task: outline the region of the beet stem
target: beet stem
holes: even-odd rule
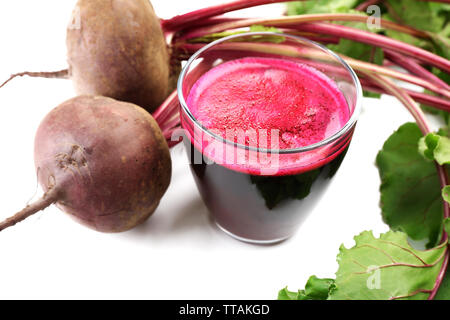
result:
[[[6,84],[12,80],[17,77],[27,76],[32,77],[51,78],[64,79],[68,79],[69,77],[69,72],[68,68],[63,70],[52,72],[23,72],[11,75],[10,78],[0,85],[0,89],[1,88],[6,85]]]
[[[438,97],[427,94],[405,89],[404,89],[416,102],[421,103],[439,110],[443,110],[449,112],[450,112],[450,103],[448,100],[442,99]],[[374,84],[369,81],[365,81],[367,80],[362,78],[360,79],[364,90],[376,93],[385,94],[391,95],[387,91]]]
[[[413,60],[390,50],[385,50],[385,54],[391,61],[413,74],[421,77],[426,80],[447,90],[450,90],[450,86],[439,78]]]
[[[7,219],[0,223],[0,232],[7,228],[11,227],[20,222],[24,220],[30,216],[46,208],[54,203],[59,200],[60,196],[60,192],[58,188],[53,188],[47,192],[38,200],[30,205],[27,206],[22,210],[17,213],[13,216]]]
[[[340,37],[372,45],[381,47],[385,49],[390,49],[399,53],[405,54],[437,67],[446,72],[450,72],[450,61],[425,50],[403,42],[392,39],[383,35],[375,34],[365,31],[356,29],[349,27],[324,23],[307,23],[299,25],[300,30]]]
[[[179,107],[179,103],[177,94],[177,90],[174,90],[158,108],[153,114],[154,119],[155,119],[162,128],[165,124],[166,119],[170,117],[173,113],[177,111]]]
[[[360,11],[366,11],[369,6],[378,4],[381,1],[379,0],[368,0],[358,5],[355,9],[355,10]]]
[[[428,296],[428,300],[433,300],[438,292],[441,285],[444,279],[447,269],[449,261],[449,250],[448,246],[446,252],[444,260],[439,273],[436,279],[435,284],[429,297]],[[441,166],[435,163],[442,188],[449,184],[448,174],[445,166]],[[450,208],[449,204],[445,201],[443,201],[444,209],[444,219],[449,218],[450,216]],[[448,241],[448,233],[444,230],[441,241],[441,243]]]
[[[176,16],[170,19],[161,21],[161,24],[164,30],[174,30],[183,28],[187,28],[191,24],[212,17],[224,14],[225,13],[248,8],[267,4],[278,3],[283,2],[294,1],[296,0],[237,0],[231,2],[200,9],[186,14]]]
[[[254,25],[260,25],[278,27],[296,28],[300,29],[300,24],[311,22],[341,21],[366,22],[368,17],[360,14],[308,14],[271,18],[256,18],[246,19],[227,21],[223,23],[196,28],[188,32],[180,37],[179,40],[184,40],[201,37],[210,34],[222,32],[228,30],[248,27]],[[403,25],[390,21],[384,19],[380,19],[381,26],[384,28],[390,29],[421,38],[430,38],[430,36],[425,32]]]
[[[429,125],[423,112],[420,108],[408,93],[404,89],[399,87],[395,84],[389,79],[384,76],[363,70],[359,71],[371,80],[377,85],[384,89],[390,94],[396,97],[406,108],[412,115],[423,134],[426,135],[431,132]]]

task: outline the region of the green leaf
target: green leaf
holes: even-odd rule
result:
[[[445,186],[442,190],[442,198],[448,203],[450,203],[450,185]],[[448,218],[447,217],[445,221],[449,221],[450,223],[450,219]],[[447,232],[448,234],[448,231]]]
[[[293,292],[288,290],[287,287],[285,287],[278,292],[278,296],[277,299],[280,300],[307,300],[305,299],[301,299],[298,297],[303,296],[304,296],[304,290],[302,293],[300,290],[297,292]]]
[[[434,164],[424,159],[418,152],[418,141],[423,136],[415,123],[406,123],[399,128],[385,143],[376,160],[381,180],[381,199],[380,204],[382,211],[383,220],[389,225],[392,230],[399,230],[404,232],[412,239],[418,241],[426,241],[427,248],[431,248],[439,241],[442,229],[443,209],[441,198],[441,189],[436,169]]]
[[[385,32],[386,36],[421,48],[426,50],[433,51],[434,47],[432,43],[429,41],[424,39],[420,39],[418,38],[402,32],[397,31],[390,29],[386,29]],[[390,14],[388,13],[387,13],[382,15],[382,18],[386,20],[397,22],[396,19],[392,18]]]
[[[442,80],[448,84],[450,84],[450,74],[449,74],[445,72],[440,70],[440,69],[433,67],[432,69],[432,73],[439,77]]]
[[[406,233],[390,231],[375,238],[371,231],[365,231],[354,238],[356,245],[349,249],[341,246],[337,259],[339,266],[336,276],[336,280],[330,279],[320,279],[314,276],[309,278],[304,290],[292,292],[285,288],[279,291],[278,299],[283,300],[346,300],[372,300],[405,299],[424,300],[428,298],[430,290],[434,288],[437,277],[440,271],[447,248],[446,242],[430,250],[422,251],[412,248],[408,242]],[[445,296],[443,291],[441,297]]]
[[[191,39],[188,40],[189,43],[208,43],[228,36],[240,34],[244,33],[244,31],[223,31],[225,32],[220,32],[207,35],[204,36]]]
[[[190,39],[187,41],[190,43],[208,43],[228,36],[242,34],[248,31],[225,31],[211,34],[196,38]],[[285,37],[273,35],[265,35],[263,36],[253,36],[252,41],[256,42],[260,42],[265,41],[263,42],[281,43],[285,41]],[[278,28],[272,27],[268,27],[260,25],[253,25],[249,27],[249,32],[268,32],[283,33]],[[236,42],[243,41],[240,37],[231,40]],[[248,42],[248,39],[243,40]]]
[[[334,279],[320,279],[315,276],[311,276],[305,286],[305,294],[309,297],[314,300],[326,300],[331,292],[335,289],[335,283]]]
[[[429,160],[433,160],[437,161],[441,165],[450,164],[450,139],[444,136],[439,135],[434,133],[431,133],[426,136],[421,138],[419,141],[419,151],[425,158]]]
[[[308,280],[305,286],[305,290],[300,290],[296,292],[292,292],[287,289],[287,287],[281,290],[278,294],[278,300],[327,300],[329,295],[335,288],[334,279],[320,279],[315,276],[311,276]]]
[[[346,39],[341,39],[338,44],[328,45],[329,48],[334,51],[352,58],[377,64],[379,65],[382,64],[384,57],[382,48],[380,48]]]
[[[355,0],[332,0],[334,1],[326,0],[311,0],[309,1],[304,1],[294,2],[288,3],[288,15],[294,15],[318,13],[330,13],[345,12],[355,7],[361,1]]]
[[[399,23],[409,25],[424,31],[437,32],[441,31],[444,23],[445,19],[440,13],[439,7],[433,6],[427,1],[407,0],[387,0],[388,11],[393,18]]]
[[[251,26],[250,27],[250,32],[269,32],[282,33],[278,28],[274,27],[269,27],[261,25],[253,25]]]
[[[364,97],[371,98],[380,98],[381,96],[381,94],[368,91],[365,91],[364,89],[363,93]]]
[[[434,287],[436,279],[441,267],[446,249],[446,243],[430,250],[420,251],[413,248],[408,244],[406,233],[390,231],[376,239],[371,232],[365,231],[354,238],[356,245],[349,249],[341,246],[338,258],[339,268],[336,274],[335,288],[330,294],[330,300],[361,300],[410,299],[419,300],[428,298],[430,290]]]
[[[288,15],[294,15],[320,13],[350,13],[363,15],[367,15],[362,12],[354,10],[355,6],[359,4],[362,1],[350,0],[337,0],[333,1],[325,0],[320,0],[314,1],[293,2],[288,4]],[[341,54],[357,59],[381,65],[383,63],[384,57],[383,51],[381,48],[347,39],[341,38],[338,44],[327,45],[330,49]],[[366,23],[350,22],[335,22],[337,24],[351,27],[366,31],[373,31],[368,28]],[[377,94],[365,93],[366,96],[375,97],[380,97]],[[376,31],[379,32],[384,31],[381,29]]]
[[[437,33],[429,33],[432,39],[435,46],[435,49],[436,53],[448,59],[450,59],[450,38],[449,40],[450,32],[450,23],[447,23],[443,30]]]
[[[447,4],[435,3],[427,1],[405,0],[390,0],[384,3],[388,8],[388,13],[383,15],[383,18],[389,20],[414,27],[428,33],[432,41],[421,39],[393,30],[386,30],[386,35],[390,37],[422,48],[433,52],[450,60],[450,43],[449,39],[450,31],[450,24],[448,23],[450,12],[450,6]]]
[[[380,65],[382,65],[384,60],[384,54],[383,50],[379,47],[375,47],[370,45],[347,39],[341,38],[338,44],[332,44],[328,45],[328,48],[334,51],[349,57],[368,62]],[[340,22],[336,24],[350,27],[359,29],[364,31],[373,32],[373,30],[370,30],[365,23],[345,22]],[[360,12],[356,12],[350,9],[347,13],[361,14],[365,15]],[[376,31],[381,33],[382,29]]]

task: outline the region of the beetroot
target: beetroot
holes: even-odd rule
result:
[[[143,109],[133,104],[117,101],[110,98],[89,96],[80,96],[65,102],[53,110],[47,115],[38,128],[35,140],[35,164],[39,182],[45,193],[41,199],[0,224],[0,231],[17,223],[32,214],[54,203],[61,209],[69,214],[79,222],[93,229],[104,232],[120,232],[130,229],[146,220],[155,210],[168,187],[171,176],[171,161],[168,146],[156,121]]]
[[[114,0],[79,0],[74,11],[74,15],[79,15],[80,24],[68,25],[66,41],[70,76],[73,81],[77,94],[101,95],[110,97],[120,100],[134,103],[150,111],[156,109],[163,101],[169,93],[169,56],[166,48],[166,44],[160,24],[151,4],[148,0]]]

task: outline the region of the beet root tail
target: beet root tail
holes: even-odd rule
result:
[[[63,69],[63,70],[52,72],[24,72],[18,73],[11,75],[9,79],[8,79],[0,85],[0,89],[1,88],[6,85],[6,84],[12,80],[17,77],[21,77],[25,76],[34,77],[49,78],[64,79],[68,79],[69,77],[69,70],[67,69]]]
[[[7,219],[0,223],[0,232],[7,228],[11,227],[20,222],[24,220],[30,216],[46,208],[59,200],[60,195],[59,190],[53,188],[46,193],[38,200],[30,205],[26,206],[25,208],[17,213],[13,216]]]

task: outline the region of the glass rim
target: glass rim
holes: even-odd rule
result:
[[[238,148],[256,152],[276,154],[291,154],[300,153],[313,150],[329,144],[337,140],[349,132],[353,128],[357,121],[362,107],[362,88],[359,79],[353,69],[339,56],[334,52],[323,45],[303,37],[273,32],[247,32],[233,35],[232,35],[213,41],[197,51],[189,58],[186,64],[182,69],[177,82],[177,93],[179,102],[184,113],[188,115],[189,119],[193,122],[195,126],[208,135],[221,142]],[[277,149],[261,148],[240,144],[226,139],[221,136],[214,133],[200,123],[190,111],[184,98],[182,90],[186,74],[192,64],[202,53],[219,44],[237,38],[251,36],[266,35],[279,36],[295,40],[305,42],[321,50],[335,58],[349,73],[356,90],[356,100],[355,107],[351,116],[343,127],[332,135],[318,142],[303,147],[287,149]]]

